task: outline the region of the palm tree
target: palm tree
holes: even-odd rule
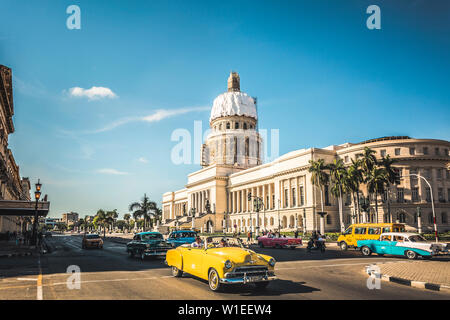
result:
[[[363,153],[361,160],[361,166],[363,170],[366,175],[373,169],[373,167],[377,165],[377,161],[375,156],[376,152],[375,150],[368,148],[370,147],[365,147]]]
[[[131,215],[127,213],[128,214],[124,214],[124,220],[126,221],[127,225],[127,230],[129,230],[129,224],[131,217]]]
[[[144,196],[141,200],[141,202],[135,202],[131,204],[130,203],[129,210],[133,212],[133,216],[136,218],[143,217],[144,219],[144,229],[145,231],[147,225],[146,222],[148,219],[150,223],[150,227],[153,227],[152,220],[151,222],[150,217],[155,217],[156,215],[155,211],[156,213],[157,206],[155,202],[149,200],[145,193]]]
[[[110,231],[111,230],[114,228],[114,223],[118,217],[120,215],[117,213],[117,209],[113,209],[115,210],[109,211],[106,214],[106,215],[108,219],[108,223],[110,227]]]
[[[332,185],[331,191],[334,196],[338,198],[339,215],[340,225],[341,232],[344,232],[343,213],[342,194],[347,191],[346,188],[347,172],[342,159],[335,159],[329,166]]]
[[[96,216],[94,219],[95,224],[101,226],[103,229],[104,237],[106,237],[106,229],[107,217],[105,211],[101,209],[100,208],[97,212]]]
[[[385,185],[387,182],[387,176],[384,168],[378,167],[373,167],[372,169],[367,176],[366,179],[368,193],[371,194],[375,193],[375,197],[374,199],[375,203],[376,221],[377,223],[378,221],[378,194],[380,194],[384,193],[384,189]]]
[[[329,180],[329,176],[326,170],[328,170],[328,166],[324,164],[324,160],[323,159],[319,159],[316,161],[312,160],[308,160],[311,166],[307,169],[311,174],[311,181],[313,185],[319,188],[321,197],[321,209],[322,213],[324,210],[323,195],[323,186],[327,184]]]
[[[388,215],[391,216],[390,209],[390,195],[389,190],[391,186],[391,185],[395,184],[396,179],[397,177],[397,173],[393,166],[392,165],[398,161],[394,159],[392,159],[388,154],[386,157],[382,157],[381,162],[380,160],[379,165],[385,170],[387,181],[386,180],[387,195]],[[390,221],[392,220],[390,217]]]
[[[360,211],[359,196],[360,188],[360,184],[364,181],[363,172],[361,166],[361,160],[355,160],[351,159],[352,163],[347,170],[347,179],[346,184],[347,188],[352,194],[353,206],[358,218],[358,222],[360,222],[359,219],[361,213]]]

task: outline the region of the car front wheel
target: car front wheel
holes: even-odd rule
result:
[[[417,253],[413,251],[409,250],[407,252],[406,250],[406,254],[405,252],[407,258],[410,259],[416,259],[417,257]]]
[[[146,257],[144,251],[142,251],[140,255],[140,259],[143,261],[144,261]]]
[[[219,276],[217,272],[214,268],[212,268],[209,273],[208,280],[210,289],[213,291],[219,291],[221,287]]]
[[[183,271],[179,270],[177,267],[173,266],[172,267],[172,275],[175,277],[181,277],[183,273]]]
[[[365,246],[364,245],[361,249],[362,254],[365,256],[370,256],[372,253],[371,249],[369,247]]]
[[[340,248],[342,251],[346,251],[348,248],[348,246],[346,242],[345,241],[341,241],[343,242],[340,242]]]

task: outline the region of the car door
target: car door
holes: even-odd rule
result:
[[[390,254],[397,255],[404,255],[404,254],[407,249],[407,245],[405,242],[405,238],[401,235],[395,235],[393,236],[393,240],[391,243],[390,250]]]
[[[201,277],[203,268],[202,264],[203,260],[204,248],[193,248],[189,247],[187,248],[183,248],[183,271],[195,276]]]
[[[391,237],[390,235],[384,235],[379,238],[379,240],[373,242],[376,250],[376,253],[381,254],[390,254],[390,248],[392,244]]]

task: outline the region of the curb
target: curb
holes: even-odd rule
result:
[[[32,254],[32,252],[26,252],[24,253],[18,253],[4,254],[0,255],[0,258],[7,258],[16,257],[27,256],[31,256]]]
[[[385,274],[380,274],[376,272],[371,268],[376,264],[372,265],[366,266],[365,272],[370,276],[374,276],[384,281],[394,282],[395,283],[409,286],[422,289],[426,289],[436,291],[441,291],[450,292],[450,286],[443,285],[420,281],[416,281],[392,276]]]

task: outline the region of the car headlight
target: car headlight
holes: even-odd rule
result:
[[[230,260],[227,260],[224,265],[225,265],[225,268],[228,269],[232,268],[232,264]]]
[[[275,259],[271,258],[268,263],[269,263],[270,266],[274,267],[276,262]]]

